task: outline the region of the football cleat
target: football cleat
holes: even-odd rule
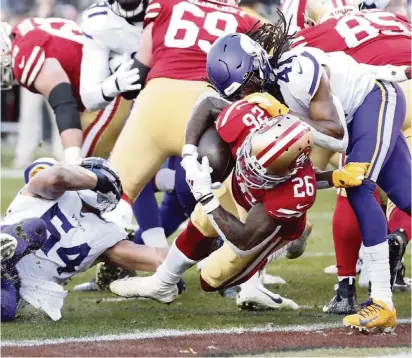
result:
[[[370,332],[376,330],[381,330],[385,333],[393,333],[397,325],[397,317],[395,307],[391,311],[384,302],[375,299],[371,299],[360,305],[362,309],[355,314],[347,316],[343,319],[344,326],[359,329],[359,331],[365,331]]]
[[[286,258],[291,259],[295,259],[299,257],[304,253],[307,243],[307,241],[312,231],[312,229],[313,225],[311,223],[307,223],[304,231],[302,235],[296,240],[292,241],[290,245],[287,249]]]
[[[389,247],[389,261],[391,277],[391,288],[392,288],[397,279],[397,276],[400,271],[402,267],[402,259],[405,252],[408,241],[407,240],[405,232],[403,229],[399,229],[387,236]]]
[[[104,290],[108,289],[110,284],[114,281],[125,278],[130,277],[135,277],[136,275],[135,271],[123,269],[110,264],[101,262],[97,264],[96,271],[95,279],[96,285],[99,290]]]
[[[1,261],[3,262],[8,260],[13,257],[17,248],[18,242],[16,238],[6,233],[2,233],[0,234],[1,240],[0,244],[1,250]]]
[[[328,304],[323,307],[323,312],[333,314],[350,314],[356,312],[356,293],[355,278],[345,278],[335,285],[336,294],[331,300]]]
[[[261,283],[254,285],[247,285],[246,287],[242,287],[240,292],[237,294],[236,301],[237,306],[242,310],[261,310],[284,309],[290,309],[295,310],[299,309],[299,305],[293,301],[289,299],[285,298],[266,289]]]
[[[267,285],[278,284],[286,284],[286,281],[282,278],[280,276],[276,276],[268,274],[265,273],[263,276],[263,284]]]
[[[160,281],[156,275],[145,277],[134,277],[122,279],[115,281],[110,284],[110,289],[112,293],[124,297],[142,297],[149,298],[161,303],[171,303],[176,299],[179,293],[178,285],[174,284],[165,284]]]
[[[405,266],[402,261],[401,263],[401,267],[397,271],[395,280],[392,289],[393,292],[411,292],[411,288],[412,282],[411,278],[405,277]]]

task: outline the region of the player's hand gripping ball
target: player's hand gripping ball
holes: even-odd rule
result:
[[[333,172],[332,177],[333,185],[337,188],[347,188],[359,186],[361,185],[365,177],[365,175],[368,169],[370,164],[368,163],[350,162],[343,167]]]

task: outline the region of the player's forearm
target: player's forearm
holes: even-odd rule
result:
[[[208,214],[208,218],[216,230],[225,242],[227,242],[238,256],[245,256],[259,251],[273,238],[277,231],[264,224],[260,225],[254,220],[247,220],[245,224],[228,212],[221,206],[220,206]]]
[[[76,165],[64,165],[62,166],[54,166],[39,173],[29,182],[28,189],[29,193],[47,199],[54,200],[58,198],[67,191],[75,191],[91,189],[95,189],[98,184],[98,177],[90,171]]]
[[[143,245],[138,245],[126,240],[124,240],[119,242],[114,246],[106,251],[103,256],[103,260],[119,267],[129,270],[145,271],[150,272],[155,272],[158,267],[166,257],[168,252],[168,248],[156,248]]]
[[[230,104],[230,102],[221,98],[217,93],[212,92],[208,92],[199,97],[195,105],[186,129],[185,143],[197,146],[199,143],[202,136],[210,126],[212,126],[221,111]]]

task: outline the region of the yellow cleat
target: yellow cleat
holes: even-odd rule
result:
[[[391,310],[387,307],[385,303],[379,300],[371,299],[361,305],[361,310],[355,314],[347,316],[343,319],[344,326],[359,329],[359,331],[372,331],[376,329],[383,330],[383,332],[388,333],[394,332],[397,325],[397,317],[395,307]]]

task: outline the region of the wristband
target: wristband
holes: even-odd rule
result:
[[[219,200],[215,197],[212,197],[214,198],[207,203],[206,204],[202,204],[203,210],[207,215],[216,209],[220,206],[220,204]]]
[[[110,191],[110,183],[108,178],[104,175],[96,173],[93,173],[96,175],[97,179],[97,183],[94,189],[94,191],[97,191],[102,193],[106,193]]]
[[[65,164],[69,164],[71,165],[78,164],[81,160],[81,148],[72,146],[64,149],[64,158]]]
[[[183,146],[182,153],[182,157],[186,155],[196,155],[197,153],[197,146],[190,144],[186,144]]]

